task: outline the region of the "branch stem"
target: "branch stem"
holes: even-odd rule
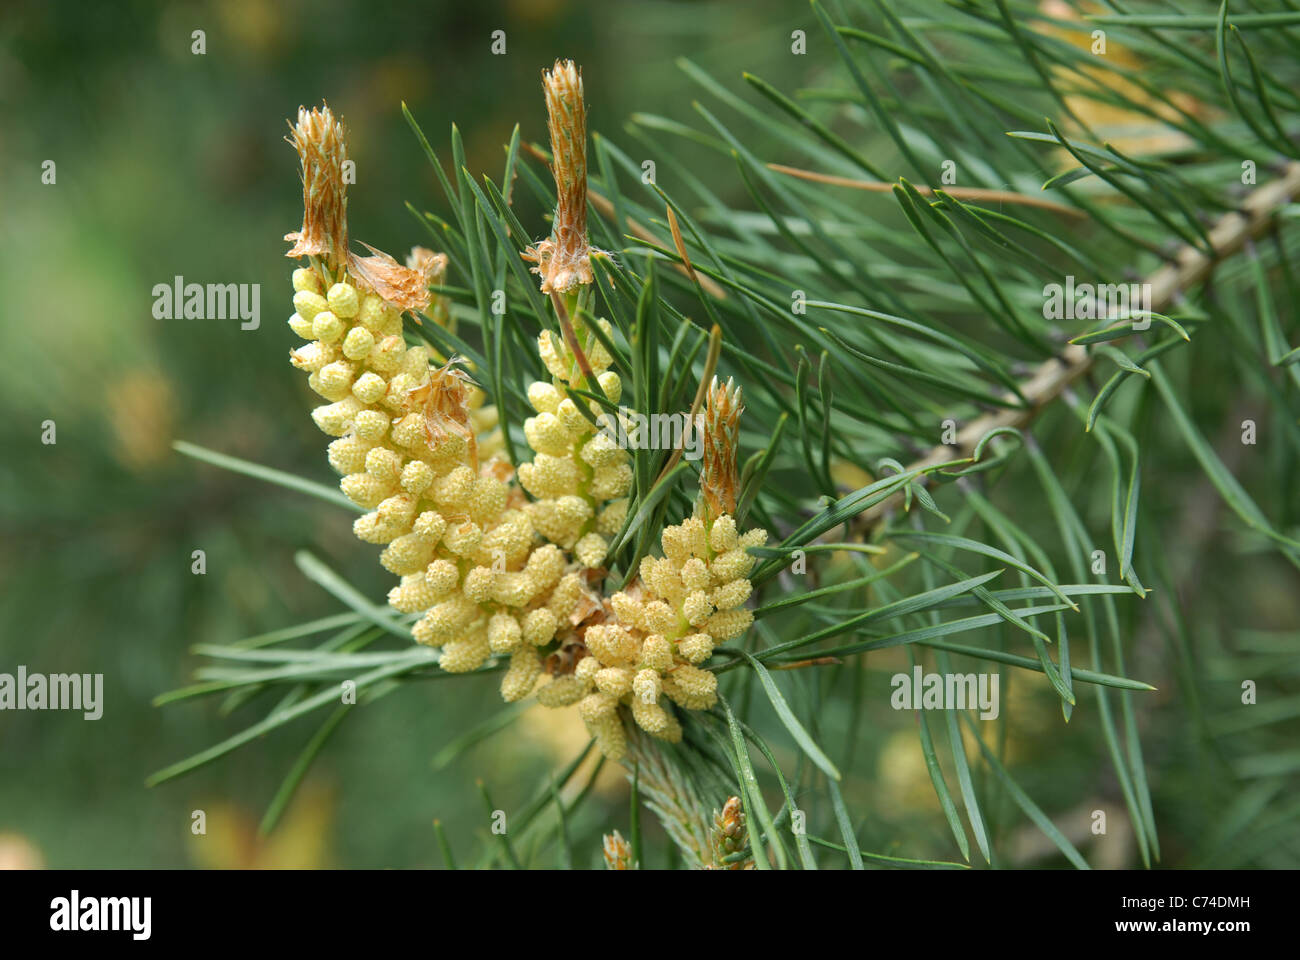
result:
[[[1207,278],[1218,264],[1240,251],[1246,242],[1264,232],[1276,211],[1300,193],[1300,163],[1290,162],[1278,179],[1255,189],[1238,209],[1221,217],[1208,234],[1214,254],[1212,258],[1189,244],[1182,246],[1174,257],[1145,278],[1152,291],[1150,310],[1161,313],[1187,291]],[[933,466],[973,454],[981,439],[994,430],[1006,427],[1021,429],[1027,426],[1069,386],[1089,371],[1099,355],[1082,345],[1070,344],[1057,356],[1041,363],[1020,386],[1027,405],[983,415],[963,426],[952,445],[938,445],[908,466],[909,470]],[[903,491],[863,511],[851,522],[855,531],[863,533],[900,504]],[[1006,401],[1020,403],[1014,395],[1007,394]],[[917,482],[929,483],[924,474]]]

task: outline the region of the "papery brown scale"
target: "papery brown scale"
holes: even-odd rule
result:
[[[428,308],[432,301],[431,282],[445,273],[447,258],[445,254],[434,254],[418,260],[415,268],[403,266],[389,255],[361,241],[362,246],[371,252],[371,256],[361,257],[349,252],[347,258],[349,272],[387,303],[404,311],[418,313]]]
[[[284,236],[295,245],[286,254],[290,258],[315,257],[323,259],[333,268],[339,267],[346,255],[348,240],[346,184],[343,177],[343,167],[348,159],[347,130],[342,118],[337,118],[325,103],[320,109],[299,108],[297,124],[290,123],[291,136],[285,139],[295,146],[299,155],[303,188],[303,224],[300,230]]]
[[[440,368],[430,371],[427,381],[407,393],[407,406],[423,415],[426,439],[431,447],[453,435],[463,438],[469,447],[469,458],[472,463],[477,463],[477,443],[468,405],[469,387],[473,382],[467,373],[458,366],[462,358],[454,357]]]

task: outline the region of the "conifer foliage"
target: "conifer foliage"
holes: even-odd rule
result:
[[[507,138],[503,171],[470,172],[457,127],[444,147],[405,114],[443,194],[422,198],[406,263],[347,238],[347,124],[327,107],[300,110],[290,138],[300,156],[305,222],[291,235],[294,366],[307,373],[341,491],[187,445],[182,451],[352,508],[353,529],[397,580],[383,605],[304,552],[301,571],[340,601],[340,617],[209,652],[235,667],[170,697],[222,692],[245,699],[282,684],[294,691],[244,732],[154,775],[154,783],[185,773],[301,716],[320,713],[323,725],[266,815],[270,826],[337,722],[341,684],[365,702],[452,674],[492,674],[502,700],[577,711],[594,743],[510,820],[509,843],[486,846],[479,862],[551,866],[556,860],[629,869],[671,861],[642,842],[637,807],[659,819],[674,863],[700,868],[1100,865],[1106,818],[1128,822],[1119,863],[1295,867],[1294,738],[1295,576],[1300,567],[1300,314],[1296,294],[1300,240],[1300,16],[1288,3],[1148,8],[1058,0],[812,0],[805,25],[781,45],[807,61],[808,86],[783,91],[753,72],[733,81],[685,59],[678,66],[699,87],[693,125],[643,112],[590,136],[582,71],[561,59],[542,74],[549,145]],[[634,809],[574,854],[566,825],[597,755],[627,769]],[[1205,797],[1200,848],[1162,849],[1162,799],[1192,789]],[[918,786],[930,799],[916,811],[879,804],[881,793]],[[518,220],[520,190],[554,212],[548,226]],[[484,735],[511,736],[532,712],[499,718]],[[285,431],[307,428],[305,416],[285,411]]]

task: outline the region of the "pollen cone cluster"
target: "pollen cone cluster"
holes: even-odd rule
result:
[[[604,835],[602,840],[603,855],[607,870],[629,870],[636,869],[638,865],[634,862],[631,846],[618,830],[614,830],[611,834]]]
[[[738,537],[734,519],[727,514],[707,527],[699,517],[664,529],[661,540],[664,556],[643,558],[638,577],[628,589],[611,594],[606,604],[613,617],[586,627],[584,641],[588,655],[577,663],[572,680],[564,681],[564,699],[578,702],[579,713],[607,757],[620,758],[627,749],[622,721],[623,709],[645,732],[673,743],[681,739],[681,725],[668,704],[691,710],[710,709],[717,701],[717,675],[701,666],[711,657],[715,646],[742,635],[752,622],[752,613],[742,606],[753,590],[747,576],[754,562],[744,548],[765,542],[766,532],[758,529]],[[538,699],[548,702],[548,687],[542,687]]]
[[[389,593],[390,604],[402,613],[423,614],[411,630],[416,641],[442,647],[441,666],[450,671],[476,670],[492,652],[509,652],[525,641],[535,646],[551,641],[559,618],[570,611],[554,594],[564,578],[565,558],[556,546],[538,544],[518,489],[509,484],[510,466],[494,454],[500,448],[500,434],[481,436],[495,425],[495,411],[483,406],[483,394],[453,360],[434,367],[428,347],[405,345],[400,314],[377,294],[363,292],[345,275],[325,289],[316,271],[304,268],[294,272],[294,331],[315,340],[291,353],[291,363],[309,372],[309,385],[329,402],[312,411],[317,427],[335,439],[328,447],[329,462],[343,477],[340,487],[350,500],[368,511],[354,523],[354,533],[365,542],[384,545],[379,561],[402,580]],[[568,582],[566,594],[577,600],[577,582]]]
[[[602,410],[596,401],[575,400],[566,388],[585,386],[578,362],[557,334],[544,330],[538,340],[539,353],[553,379],[549,382],[533,382],[526,393],[536,415],[524,421],[525,438],[535,454],[533,462],[519,466],[519,483],[536,500],[527,508],[538,532],[571,553],[586,568],[602,566],[609,536],[618,531],[624,521],[632,478],[627,451],[619,447],[610,433],[595,426]],[[612,404],[619,400],[622,386],[618,374],[608,369],[612,359],[594,336],[587,338],[580,323],[576,329],[580,347],[599,387]],[[600,320],[601,327],[608,335],[610,323]]]
[[[646,557],[625,589],[607,597],[601,591],[609,542],[624,524],[634,472],[615,432],[598,427],[604,407],[576,391],[618,403],[622,385],[604,344],[614,332],[609,322],[556,306],[562,335],[544,329],[537,348],[551,379],[530,384],[526,395],[535,412],[522,426],[534,459],[514,469],[505,458],[495,410],[459,362],[405,341],[402,314],[420,312],[443,326],[449,323],[448,304],[429,289],[444,280],[447,256],[417,247],[404,267],[379,250],[361,258],[347,249],[346,190],[341,172],[347,141],[344,125],[326,110],[301,111],[292,140],[302,159],[306,214],[289,255],[311,261],[293,272],[293,332],[308,342],[290,352],[290,359],[325,402],[311,413],[318,427],[333,439],[327,453],[345,495],[367,512],[353,524],[359,539],[383,547],[379,562],[400,579],[387,595],[391,607],[414,618],[413,639],[441,650],[440,666],[450,672],[474,671],[495,657],[505,662],[499,691],[507,702],[534,696],[547,708],[575,707],[606,757],[621,759],[627,750],[627,721],[668,742],[683,735],[676,709],[707,709],[716,702],[717,676],[703,667],[717,645],[740,636],[751,625],[748,547],[764,543],[765,531],[739,532],[734,519],[735,449],[740,391],[714,384],[706,417],[705,509],[661,534],[663,557]],[[560,201],[553,240],[586,260],[584,131],[580,80],[571,64],[558,66],[546,81]],[[590,272],[543,258],[543,290],[591,283]]]
[[[704,869],[719,870],[755,870],[753,858],[742,855],[749,842],[742,802],[739,797],[733,796],[726,801],[722,810],[715,812],[710,835],[712,862],[706,865]]]

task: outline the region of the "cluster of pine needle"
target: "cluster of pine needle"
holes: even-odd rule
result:
[[[155,775],[153,783],[185,773],[301,716],[334,707],[266,813],[268,830],[341,717],[340,682],[367,702],[450,673],[492,674],[503,699],[577,707],[594,739],[479,854],[480,865],[593,862],[618,870],[665,862],[705,868],[1023,865],[1296,865],[1294,630],[1294,572],[1300,568],[1300,315],[1296,293],[1300,159],[1300,13],[1269,2],[1174,12],[1063,0],[814,0],[788,55],[806,57],[809,86],[785,92],[751,72],[730,84],[689,60],[678,65],[700,90],[695,123],[639,112],[615,137],[587,137],[581,74],[561,61],[544,76],[551,149],[509,136],[501,178],[471,175],[456,127],[447,166],[407,112],[446,199],[404,267],[380,251],[352,252],[338,168],[347,134],[329,111],[302,111],[294,131],[304,174],[305,225],[293,236],[295,365],[307,371],[343,490],[183,444],[189,454],[362,512],[354,527],[400,580],[385,607],[305,552],[301,570],[347,608],[336,617],[203,652],[230,662],[165,699],[224,692],[236,707],[285,684],[290,692],[261,722]],[[890,710],[890,675],[997,673],[1004,702],[995,721],[967,709]],[[705,416],[704,456],[611,444],[600,417]],[[585,839],[567,828],[603,761],[624,763],[634,793],[630,823],[609,813]],[[1097,307],[1093,297],[1049,311],[1049,290],[1143,290],[1140,308]],[[515,215],[519,189],[555,213],[547,240]],[[647,851],[636,810],[642,805],[661,821],[670,851]],[[1196,795],[1171,847],[1162,811]],[[1094,828],[1098,809],[1128,824],[1109,847]],[[516,712],[463,735],[465,744],[518,723]]]

